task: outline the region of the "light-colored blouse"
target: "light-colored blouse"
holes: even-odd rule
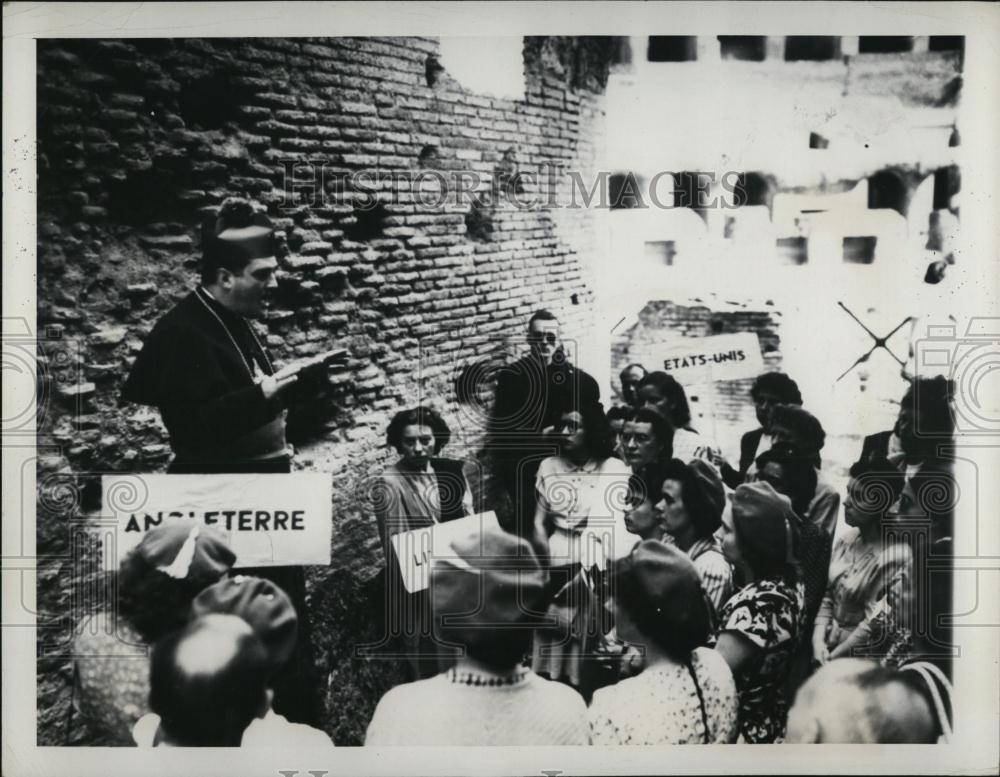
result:
[[[587,568],[594,565],[602,569],[608,559],[626,556],[639,538],[625,529],[624,512],[630,469],[622,460],[613,457],[599,461],[591,460],[578,466],[561,456],[553,456],[541,461],[536,478],[536,493],[538,505],[544,509],[552,532],[549,539],[550,558],[553,567],[580,562]]]
[[[837,540],[831,559],[828,585],[816,619],[816,625],[830,625],[825,641],[830,651],[845,641],[855,629],[862,628],[861,634],[854,643],[860,647],[870,642],[877,623],[902,623],[909,611],[908,604],[912,596],[913,557],[910,547],[901,543],[893,543],[883,546],[874,546],[864,542],[858,529],[850,526]]]

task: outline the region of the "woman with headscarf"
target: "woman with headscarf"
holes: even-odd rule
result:
[[[178,520],[150,530],[122,560],[117,576],[118,599],[116,612],[101,612],[87,618],[80,625],[74,643],[74,683],[73,714],[79,714],[92,736],[107,744],[130,745],[132,726],[148,711],[149,683],[148,648],[164,635],[186,624],[192,600],[204,589],[227,575],[236,559],[225,538],[216,530],[188,520]]]
[[[536,636],[532,666],[539,674],[569,683],[587,697],[592,690],[598,668],[588,657],[608,629],[602,603],[595,594],[608,559],[626,554],[638,538],[625,532],[622,510],[630,472],[623,462],[613,456],[606,418],[600,403],[586,403],[578,410],[564,411],[557,426],[555,439],[559,447],[559,454],[541,461],[537,477],[537,504],[535,520],[537,533],[548,540],[549,583],[552,599],[549,613],[555,624],[555,628],[539,629]]]
[[[464,462],[440,457],[440,453],[450,440],[450,430],[442,417],[430,408],[418,407],[396,413],[387,428],[386,441],[401,457],[380,476],[376,501],[376,516],[387,564],[386,575],[387,601],[394,602],[386,614],[387,623],[396,624],[406,652],[412,680],[432,676],[451,660],[451,653],[438,645],[431,632],[429,601],[426,591],[411,594],[405,589],[390,538],[397,534],[457,519],[473,513],[471,491],[464,473]]]
[[[546,571],[527,541],[494,528],[468,533],[451,541],[451,553],[433,561],[430,580],[430,594],[436,615],[433,629],[441,642],[462,647],[463,653],[454,666],[432,678],[397,686],[381,698],[366,732],[365,746],[486,746],[585,745],[589,741],[585,705],[578,693],[560,683],[547,681],[522,664],[523,655],[531,649],[533,630],[546,607]]]
[[[731,509],[723,512],[723,550],[729,561],[742,569],[745,584],[721,609],[715,647],[731,667],[739,695],[741,740],[750,743],[773,743],[781,740],[784,734],[788,705],[785,688],[795,653],[802,635],[802,619],[804,607],[804,587],[800,580],[794,549],[796,545],[796,517],[788,499],[775,491],[767,482],[740,485],[732,495]]]
[[[637,544],[629,556],[615,564],[612,592],[616,623],[620,636],[645,649],[645,669],[639,675],[595,692],[589,711],[593,745],[660,745],[733,742],[738,732],[738,702],[733,676],[724,658],[705,646],[711,631],[711,607],[704,594],[699,573],[681,550],[651,539]]]
[[[701,577],[704,590],[711,604],[712,619],[733,592],[733,577],[732,570],[722,551],[721,543],[715,534],[721,525],[722,515],[725,505],[725,489],[719,472],[705,460],[692,459],[688,464],[674,458],[668,465],[665,471],[659,500],[656,506],[662,517],[662,525],[670,540],[692,560]]]

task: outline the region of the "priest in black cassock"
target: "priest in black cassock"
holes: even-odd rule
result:
[[[276,286],[276,239],[269,219],[245,200],[226,200],[213,226],[205,231],[201,284],[156,323],[137,358],[121,392],[121,400],[159,407],[174,454],[168,473],[289,473],[292,453],[285,439],[286,405],[308,385],[318,386],[326,371],[322,362],[303,369],[287,368],[277,372],[266,349],[249,321],[263,316],[267,291]],[[299,638],[296,653],[274,680],[275,710],[294,722],[317,724],[319,703],[308,612],[306,608],[304,574],[301,567],[272,567],[239,570],[243,573],[269,578],[289,594],[299,615]]]

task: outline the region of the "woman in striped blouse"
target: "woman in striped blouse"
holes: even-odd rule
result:
[[[688,463],[673,458],[665,469],[660,501],[656,506],[662,517],[662,527],[677,547],[687,554],[700,574],[703,587],[712,605],[713,619],[734,591],[732,568],[722,553],[721,541],[714,535],[721,525],[726,498],[723,483],[717,470],[710,463],[694,458]]]
[[[886,516],[902,491],[904,475],[887,460],[856,463],[851,469],[845,511],[845,521],[849,527],[837,540],[831,558],[828,586],[815,621],[812,640],[814,659],[819,664],[845,656],[869,656],[894,666],[907,657],[910,635],[906,623],[910,600],[913,559],[910,547],[887,531]]]

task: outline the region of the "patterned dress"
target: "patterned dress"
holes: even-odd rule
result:
[[[719,635],[728,631],[741,635],[761,650],[756,657],[733,675],[739,695],[741,736],[747,743],[771,743],[781,741],[784,735],[788,707],[785,686],[795,652],[803,635],[804,587],[801,582],[794,586],[777,579],[764,579],[750,583],[728,600],[721,611]]]
[[[85,619],[81,624],[73,644],[75,657],[74,668],[74,717],[80,721],[101,744],[127,746],[132,744],[131,731],[137,720],[148,712],[149,680],[149,665],[148,648],[145,642],[123,618],[115,619],[107,613],[100,613]]]
[[[649,667],[638,676],[626,679],[613,686],[595,691],[589,711],[592,745],[665,745],[734,742],[738,733],[738,698],[733,678],[725,659],[712,649],[698,648],[692,653],[691,662],[704,702],[704,709],[688,668],[678,663],[662,663]]]

